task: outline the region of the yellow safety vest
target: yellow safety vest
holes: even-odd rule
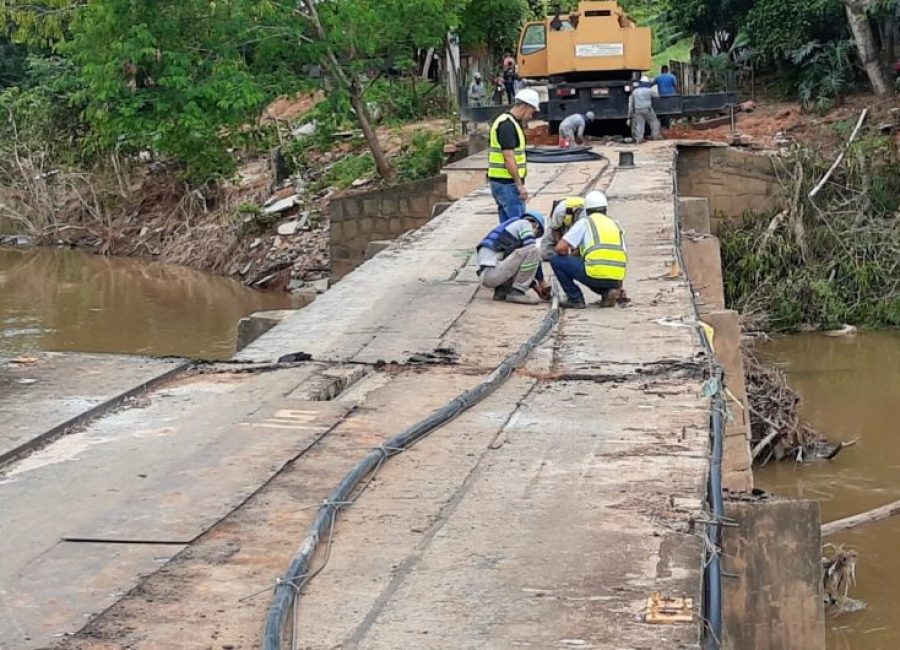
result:
[[[503,113],[495,119],[490,130],[490,136],[488,162],[488,178],[499,180],[513,180],[513,177],[506,168],[502,150],[498,138],[498,127],[504,120],[511,120],[514,125],[518,135],[519,145],[514,151],[515,160],[518,171],[519,177],[524,180],[527,174],[525,146],[526,139],[524,131],[518,121],[509,113]]]
[[[591,278],[606,280],[624,280],[626,275],[627,255],[622,233],[617,223],[609,217],[601,213],[592,213],[587,217],[588,229],[585,244],[580,250],[584,261],[586,275]]]

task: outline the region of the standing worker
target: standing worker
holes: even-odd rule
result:
[[[532,287],[542,297],[549,296],[548,285],[537,279],[540,269],[540,252],[535,240],[544,233],[544,217],[539,211],[530,209],[525,211],[522,217],[510,219],[493,228],[476,248],[478,271],[483,286],[494,290],[494,300],[530,305],[538,304],[539,299],[526,293]]]
[[[540,107],[539,95],[534,89],[526,88],[517,93],[514,106],[508,111],[498,116],[490,128],[488,162],[488,176],[492,195],[498,206],[499,222],[503,222],[523,216],[528,195],[524,183],[527,174],[526,153],[526,137],[523,127]]]
[[[486,89],[482,79],[482,75],[478,72],[476,72],[468,90],[468,100],[469,106],[478,107],[482,107],[485,105],[486,93]]]
[[[586,306],[582,290],[576,285],[575,280],[602,296],[601,306],[614,306],[626,275],[627,255],[623,230],[619,224],[607,215],[607,199],[604,193],[592,190],[585,198],[586,217],[578,220],[556,245],[557,255],[551,258],[550,262],[554,272],[567,297],[566,302],[560,306],[582,310]]]
[[[594,120],[594,112],[588,111],[583,116],[578,113],[573,114],[565,118],[559,125],[559,146],[566,148],[570,146],[572,142],[579,144],[584,144],[584,134],[586,126]]]
[[[676,76],[670,72],[667,65],[661,66],[660,75],[655,78],[654,83],[657,87],[660,97],[664,97],[675,96],[679,94],[678,80]],[[669,128],[671,119],[667,114],[659,117],[662,128]]]
[[[585,215],[585,199],[577,196],[571,196],[556,202],[553,207],[545,235],[541,238],[541,256],[544,261],[549,261],[556,253],[556,246],[565,233],[571,228],[573,224]]]
[[[508,52],[503,57],[502,71],[502,75],[508,103],[513,105],[514,97],[516,92],[515,85],[518,77],[515,60]]]
[[[629,118],[631,125],[633,138],[637,144],[641,144],[644,139],[646,123],[649,123],[651,128],[651,139],[660,139],[660,125],[652,104],[652,91],[650,79],[644,74],[637,86],[632,90],[629,100]]]

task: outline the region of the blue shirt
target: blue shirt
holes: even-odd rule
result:
[[[655,78],[655,82],[658,88],[660,96],[670,96],[676,94],[677,79],[675,75],[671,73],[663,73]]]

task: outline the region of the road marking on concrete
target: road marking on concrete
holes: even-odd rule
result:
[[[312,410],[305,410],[283,409],[275,412],[273,416],[267,418],[260,422],[241,422],[240,426],[249,426],[278,429],[294,429],[301,430],[313,428],[321,425],[314,425],[313,423],[320,419],[322,413]]]

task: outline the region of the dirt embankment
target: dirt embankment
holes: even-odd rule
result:
[[[351,131],[340,135],[327,145],[301,130],[309,111],[324,97],[318,94],[279,99],[266,110],[261,122],[278,126],[283,147],[303,151],[304,169],[289,170],[281,153],[246,155],[232,181],[202,190],[188,188],[166,164],[154,161],[113,159],[109,164],[91,171],[56,171],[51,174],[33,173],[29,181],[11,190],[19,203],[33,215],[16,226],[19,230],[29,229],[34,240],[44,245],[69,245],[107,255],[147,257],[232,277],[253,287],[278,290],[303,290],[329,274],[329,243],[328,202],[337,193],[370,190],[380,182],[370,170],[348,179],[346,172],[336,179],[331,169],[348,157],[367,156],[367,148],[359,133]],[[395,128],[379,127],[378,134],[389,157],[397,157],[415,130],[445,134],[450,126],[446,120],[431,120]]]

